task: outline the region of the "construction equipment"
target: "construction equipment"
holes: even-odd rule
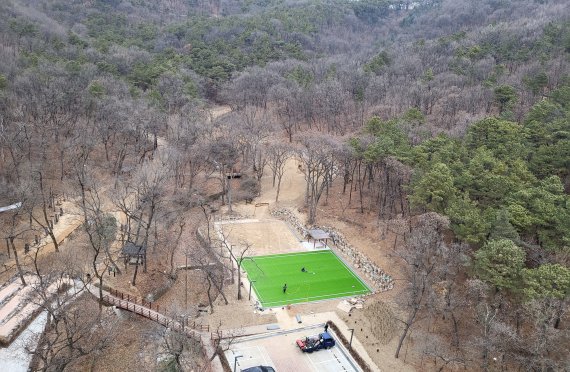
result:
[[[296,343],[300,350],[304,352],[312,353],[313,351],[317,351],[324,348],[329,349],[335,345],[335,339],[327,332],[325,332],[315,336],[310,336],[297,340]]]

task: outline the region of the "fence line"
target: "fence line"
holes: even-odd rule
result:
[[[209,325],[202,325],[192,321],[192,327],[189,327],[189,322],[187,318],[183,319],[182,322],[176,320],[158,312],[159,306],[146,301],[149,307],[144,306],[145,302],[143,299],[139,299],[140,305],[136,303],[138,297],[127,295],[115,289],[107,288],[107,290],[111,295],[103,294],[103,301],[122,309],[132,312],[180,333],[192,338],[197,341],[202,345],[201,352],[206,360],[209,360],[208,351],[213,346],[209,344],[207,337],[203,334],[210,331]],[[205,367],[207,372],[211,372],[213,367],[210,361]],[[154,306],[156,310],[151,309],[150,306]],[[211,333],[210,341],[214,339]]]
[[[198,340],[200,340],[200,334],[193,329],[186,326],[184,322],[180,322],[158,312],[132,302],[117,297],[106,295],[102,296],[104,301],[117,307],[134,313],[156,322],[166,327],[185,334]]]

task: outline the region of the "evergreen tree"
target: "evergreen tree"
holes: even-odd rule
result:
[[[492,240],[488,242],[479,250],[475,254],[475,272],[478,277],[491,284],[498,289],[504,289],[513,291],[519,289],[521,285],[522,274],[526,255],[523,249],[518,246],[510,240],[503,239],[499,240]]]
[[[508,210],[506,208],[502,208],[497,211],[494,223],[493,224],[489,238],[492,239],[508,239],[514,241],[519,240],[519,235],[516,229],[510,222],[510,218]]]

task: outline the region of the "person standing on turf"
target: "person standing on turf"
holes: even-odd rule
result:
[[[286,293],[287,288],[287,284],[285,283],[283,287],[283,293]]]

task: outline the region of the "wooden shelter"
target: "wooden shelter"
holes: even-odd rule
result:
[[[147,267],[146,246],[141,245],[137,245],[131,241],[127,241],[123,247],[121,251],[121,255],[120,257],[124,259],[125,269],[127,266],[127,264],[136,265],[144,265],[144,271],[146,272]]]
[[[332,238],[331,237],[330,234],[321,229],[309,229],[308,232],[308,242],[313,241],[313,248],[316,248],[316,244],[319,243],[323,244],[325,248],[327,245],[328,239]]]

